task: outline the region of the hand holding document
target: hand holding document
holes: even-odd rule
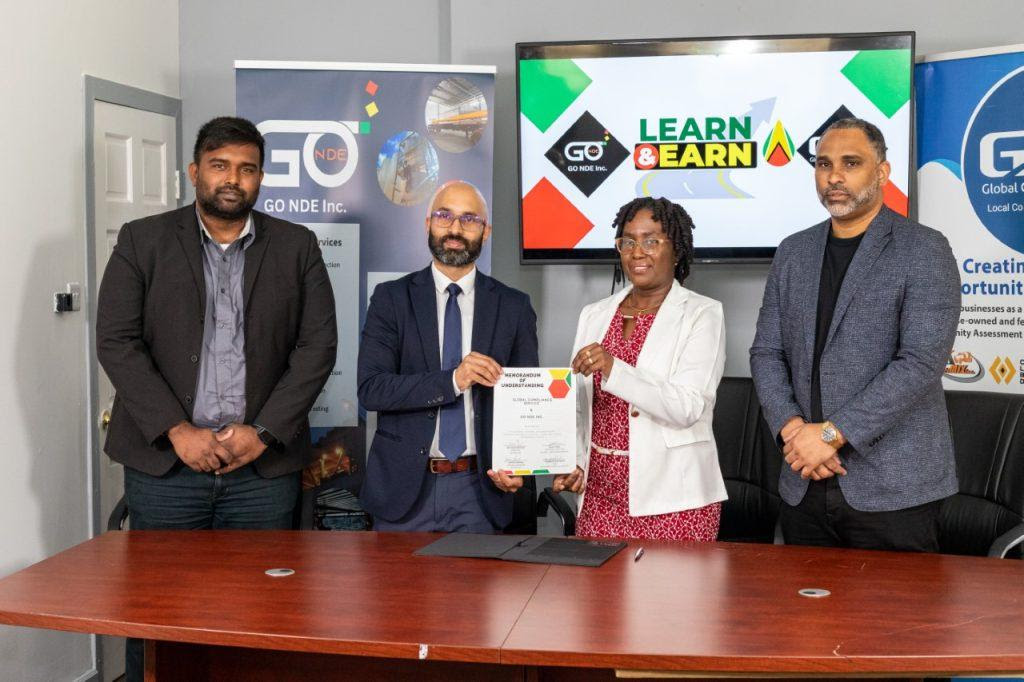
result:
[[[494,469],[513,475],[562,474],[574,471],[576,466],[576,383],[570,368],[506,368],[494,389],[494,410],[492,452]]]

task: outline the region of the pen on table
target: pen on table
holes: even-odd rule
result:
[[[636,562],[640,560],[644,554],[644,548],[640,547],[636,552],[634,556],[634,562]]]

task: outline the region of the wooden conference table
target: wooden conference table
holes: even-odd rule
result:
[[[1024,673],[1024,562],[983,558],[721,543],[699,545],[658,542],[633,543],[600,568],[551,566],[498,561],[411,556],[438,535],[341,532],[134,532],[110,532],[0,580],[0,624],[147,638],[147,680],[411,679],[578,680],[661,673],[714,676],[931,676],[972,673]],[[800,588],[825,588],[832,595],[813,599],[798,594]],[[269,568],[294,568],[290,577],[268,577]],[[634,562],[634,550],[642,544],[645,556]]]

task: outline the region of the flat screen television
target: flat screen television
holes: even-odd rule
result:
[[[695,257],[701,261],[769,261],[781,239],[828,217],[813,188],[814,151],[821,132],[838,118],[854,116],[873,122],[885,135],[892,172],[884,192],[886,204],[906,216],[909,204],[912,133],[912,82],[915,34],[889,33],[543,43],[516,44],[521,263],[616,261],[611,224],[619,206],[638,196],[666,197],[684,206],[694,220]]]

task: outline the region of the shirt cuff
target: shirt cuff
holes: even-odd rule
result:
[[[463,392],[459,387],[456,380],[454,369],[452,375],[452,383],[454,390],[455,397],[461,396]]]

